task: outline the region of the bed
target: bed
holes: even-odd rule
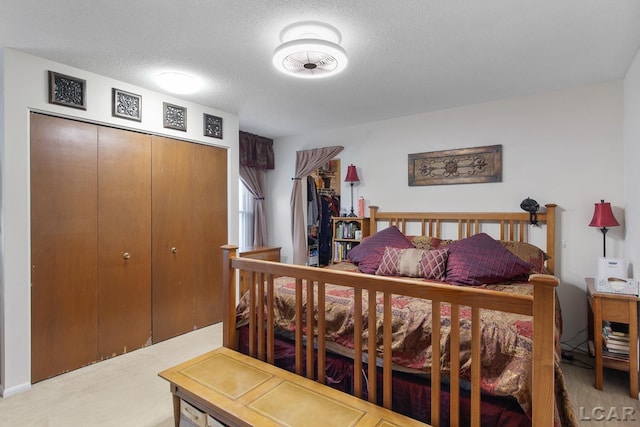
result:
[[[555,292],[555,205],[549,203],[537,219],[542,228],[531,225],[529,213],[419,213],[385,212],[372,205],[370,215],[371,236],[364,240],[350,263],[340,263],[327,268],[305,267],[236,257],[236,246],[223,246],[223,278],[225,285],[223,345],[433,425],[502,425],[525,426],[578,425],[567,395],[560,365],[559,337],[561,332],[561,318]],[[509,281],[484,272],[503,256],[516,266],[508,265]],[[237,300],[236,277],[240,270],[250,275],[253,286]],[[528,242],[535,233],[544,235],[543,251]],[[432,260],[446,253],[446,268]],[[468,272],[476,267],[483,271],[470,279]],[[418,274],[410,268],[420,258]],[[468,260],[481,264],[469,269]],[[527,251],[513,250],[523,245]]]

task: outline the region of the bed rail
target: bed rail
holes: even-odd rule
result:
[[[368,275],[237,257],[237,246],[222,246],[223,254],[224,308],[223,346],[237,350],[236,333],[236,277],[239,271],[248,271],[254,284],[249,291],[250,307],[267,307],[250,315],[250,355],[268,363],[274,364],[274,302],[273,298],[274,278],[281,276],[296,278],[296,313],[303,313],[302,288],[306,287],[307,307],[318,304],[318,319],[314,319],[313,310],[306,310],[307,330],[317,329],[317,361],[314,365],[314,346],[303,346],[302,317],[298,316],[295,338],[295,363],[297,373],[325,383],[324,297],[326,283],[354,288],[356,305],[361,303],[363,295],[381,295],[383,303],[382,315],[368,317],[368,330],[376,330],[376,321],[383,324],[382,366],[382,401],[384,407],[391,409],[392,385],[391,338],[391,306],[391,294],[397,294],[432,300],[434,316],[432,320],[433,342],[440,342],[440,304],[451,304],[452,316],[452,337],[457,337],[460,326],[458,312],[460,306],[470,306],[472,311],[471,415],[473,426],[480,426],[480,310],[489,309],[533,316],[534,334],[532,393],[533,426],[551,426],[554,419],[554,331],[555,289],[559,281],[552,275],[532,275],[529,280],[534,286],[533,296],[511,294],[475,288],[416,282],[406,279]],[[459,419],[457,403],[460,398],[459,369],[459,343],[457,339],[451,339],[451,425],[457,425]],[[369,401],[377,402],[376,363],[368,363],[368,384],[363,384],[361,375],[354,375],[354,395],[363,397],[363,388],[367,387]],[[432,425],[440,425],[440,372],[437,368],[431,374],[432,397],[431,401]],[[362,372],[363,364],[362,334],[365,320],[357,316],[354,327],[355,344],[354,372]],[[376,312],[376,298],[368,298],[369,312]],[[440,360],[440,346],[433,346],[433,360]],[[369,334],[368,348],[375,348],[375,334]],[[306,369],[303,373],[303,357],[307,360]],[[315,337],[307,337],[311,343]],[[313,298],[317,292],[317,303]]]

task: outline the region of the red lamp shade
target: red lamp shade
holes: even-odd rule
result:
[[[359,182],[359,179],[355,165],[352,164],[348,166],[345,182]]]
[[[595,208],[592,220],[589,224],[589,226],[603,228],[616,226],[620,225],[613,214],[610,203],[603,200],[599,203],[595,203]]]

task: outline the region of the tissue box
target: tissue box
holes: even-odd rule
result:
[[[639,296],[639,281],[629,278],[618,278],[596,277],[595,280],[595,287],[597,292],[611,293],[632,295]]]

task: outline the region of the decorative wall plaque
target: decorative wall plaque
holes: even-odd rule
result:
[[[223,137],[223,122],[222,118],[204,113],[204,136],[208,136],[220,139],[224,138]]]
[[[171,104],[165,102],[163,105],[164,115],[164,119],[163,124],[165,128],[169,128],[183,131],[187,131],[187,108]]]
[[[49,71],[49,103],[86,110],[86,80],[76,78],[51,71]]]
[[[141,96],[114,88],[112,90],[112,114],[113,116],[132,120],[141,121]]]
[[[417,186],[490,182],[500,182],[502,178],[501,174],[502,168],[501,145],[489,146],[411,154],[408,157],[408,186]]]

